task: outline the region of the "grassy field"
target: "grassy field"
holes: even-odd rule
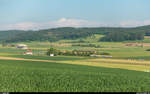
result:
[[[150,86],[149,88],[150,80],[150,74],[148,73],[136,71],[131,71],[120,69],[115,69],[99,67],[95,67],[76,65],[66,64],[52,63],[44,62],[16,61],[10,60],[12,61],[6,60],[0,60],[0,91],[3,92],[20,92],[24,91],[29,92],[58,92],[58,91],[65,92],[99,92],[97,91],[106,92],[120,92],[118,91],[125,92],[146,92],[150,91]]]
[[[100,35],[94,35],[96,36],[89,37],[81,40],[88,41],[87,43],[77,43],[82,39],[72,40],[62,40],[54,43],[46,42],[31,42],[13,43],[16,44],[28,44],[29,48],[33,50],[33,56],[25,55],[22,54],[27,50],[17,49],[14,47],[2,47],[0,44],[0,57],[9,57],[13,58],[8,60],[0,59],[0,91],[5,92],[12,91],[10,92],[29,91],[37,91],[35,92],[42,91],[40,92],[49,91],[55,91],[53,92],[60,91],[87,91],[85,92],[92,91],[115,91],[117,92],[122,91],[126,92],[130,91],[139,92],[146,92],[150,91],[149,85],[150,83],[150,52],[145,50],[150,49],[150,38],[145,36],[145,40],[141,41],[136,41],[114,42],[98,42],[99,38],[104,36]],[[51,46],[60,50],[73,50],[78,49],[82,50],[84,49],[89,50],[93,50],[110,53],[113,58],[98,58],[90,57],[68,56],[62,56],[50,57],[45,55],[46,52]],[[89,44],[89,43],[98,45],[102,46],[100,48],[88,47],[72,46],[72,44]],[[131,46],[128,47],[124,45],[127,43],[139,43],[141,42],[145,45],[147,45],[143,47]],[[16,58],[21,60],[13,60]]]

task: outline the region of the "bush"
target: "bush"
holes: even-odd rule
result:
[[[150,49],[145,50],[148,51],[150,51]]]
[[[75,46],[86,47],[92,47],[97,48],[101,48],[101,46],[100,45],[90,44],[74,44],[71,46]]]
[[[106,52],[101,52],[103,53],[99,53],[96,55],[112,55],[110,53]]]
[[[49,56],[50,54],[54,54],[56,57],[59,53],[59,51],[58,50],[54,48],[50,48],[50,50],[49,48],[46,54]]]

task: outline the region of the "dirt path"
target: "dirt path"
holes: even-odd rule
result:
[[[35,61],[48,62],[55,62],[57,61],[49,60],[45,60],[33,59],[29,59],[19,58],[7,57],[0,57],[1,60],[17,60],[30,61]]]

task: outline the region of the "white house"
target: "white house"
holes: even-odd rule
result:
[[[55,56],[53,55],[55,54],[50,54],[51,57]]]
[[[32,50],[29,49],[28,51],[23,54],[25,55],[33,55]]]
[[[31,52],[26,52],[25,55],[33,55],[33,53]]]

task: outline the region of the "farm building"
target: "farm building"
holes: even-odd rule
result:
[[[28,46],[24,44],[18,44],[16,47],[16,48],[21,49],[28,49]]]
[[[24,55],[33,55],[32,50],[30,49],[28,49],[27,52],[24,53]]]
[[[125,46],[143,46],[143,44],[137,43],[129,43],[125,44]]]

